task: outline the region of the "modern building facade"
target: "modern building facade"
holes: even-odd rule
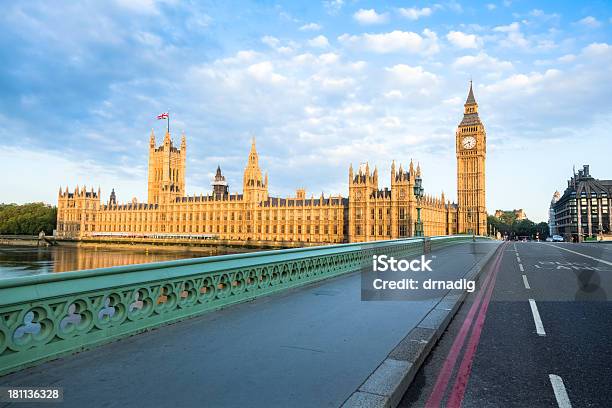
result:
[[[555,191],[551,200],[551,202],[549,208],[549,218],[548,222],[549,228],[549,236],[558,235],[558,232],[555,219],[555,212],[554,207],[561,197],[561,195],[559,191]]]
[[[371,170],[367,162],[355,170],[350,165],[348,196],[307,197],[304,189],[298,189],[294,197],[281,198],[269,196],[268,175],[261,172],[256,145],[253,138],[243,177],[242,193],[231,193],[219,166],[213,181],[211,194],[190,196],[185,194],[186,137],[182,135],[180,147],[176,147],[167,131],[162,143],[157,147],[155,135],[151,133],[149,149],[148,198],[146,203],[132,202],[118,205],[114,191],[106,203],[101,202],[101,192],[78,187],[73,191],[59,189],[57,235],[61,238],[79,239],[101,237],[211,238],[239,242],[275,241],[280,242],[331,243],[371,241],[415,236],[418,220],[426,236],[462,233],[486,235],[485,177],[486,133],[478,114],[478,108],[471,85],[464,109],[464,116],[456,132],[458,203],[452,203],[443,196],[415,195],[415,186],[421,180],[421,168],[411,161],[407,169],[393,162],[390,167],[390,188],[380,189],[378,168]]]
[[[558,234],[562,236],[569,241],[581,241],[587,238],[593,238],[599,236],[608,236],[612,228],[611,210],[612,180],[598,180],[591,176],[588,164],[581,169],[568,180],[568,185],[563,194],[553,206],[555,222]]]

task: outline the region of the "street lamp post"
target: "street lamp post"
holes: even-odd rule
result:
[[[423,236],[423,225],[421,219],[421,213],[420,200],[424,194],[424,190],[422,186],[422,180],[420,176],[415,177],[414,194],[417,200],[417,220],[415,224],[415,236]]]

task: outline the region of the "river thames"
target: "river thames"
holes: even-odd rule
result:
[[[148,263],[162,261],[218,255],[243,252],[249,252],[249,250],[225,247],[215,247],[208,250],[199,249],[196,251],[172,250],[118,249],[64,246],[42,247],[8,246],[0,246],[0,279],[20,276],[24,276],[117,266],[123,265]]]

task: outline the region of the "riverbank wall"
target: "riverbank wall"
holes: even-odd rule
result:
[[[318,245],[313,243],[274,241],[236,241],[212,239],[201,240],[197,239],[169,239],[106,237],[86,238],[77,240],[65,239],[58,239],[49,237],[45,240],[39,240],[37,236],[0,236],[0,245],[17,246],[29,246],[33,247],[54,245],[102,249],[121,249],[155,251],[183,251],[208,252],[212,249],[227,248],[235,252],[258,250],[286,249]]]
[[[47,239],[41,239],[37,236],[21,235],[0,235],[0,245],[11,246],[31,246],[35,247],[42,246],[48,246],[52,245],[51,241]]]

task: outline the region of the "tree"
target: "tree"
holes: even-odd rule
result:
[[[499,218],[492,215],[488,216],[488,223],[503,236],[509,237],[510,239],[518,237],[527,237],[533,239],[538,239],[542,240],[549,236],[548,224],[544,222],[537,224],[527,219],[521,220],[517,220],[513,212],[504,212]]]
[[[540,240],[544,240],[550,236],[550,231],[548,223],[544,222],[539,222],[535,227],[536,232],[538,235]]]
[[[29,203],[24,205],[10,204],[0,204],[0,234],[19,235],[37,235],[40,231],[44,231],[46,235],[51,235],[56,227],[57,215],[57,208],[40,203]]]

